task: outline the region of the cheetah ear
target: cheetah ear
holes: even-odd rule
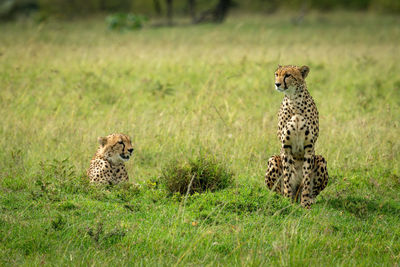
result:
[[[309,67],[304,65],[304,67],[303,65],[300,69],[301,74],[304,80],[306,78],[310,70]]]
[[[107,142],[107,138],[105,137],[98,137],[98,142],[100,145],[100,146],[104,147],[105,146]]]
[[[282,68],[282,65],[278,64],[277,70],[278,69]]]

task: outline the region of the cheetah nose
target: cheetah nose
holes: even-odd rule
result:
[[[135,150],[133,148],[131,148],[127,150],[131,153]]]
[[[276,87],[280,87],[281,83],[275,83]]]

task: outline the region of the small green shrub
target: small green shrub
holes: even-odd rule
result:
[[[370,9],[373,10],[386,13],[400,13],[400,1],[392,0],[371,0]]]
[[[160,178],[161,182],[165,184],[167,188],[172,194],[178,192],[183,195],[188,194],[186,193],[192,194],[196,192],[201,193],[207,191],[213,191],[226,188],[233,182],[233,173],[224,166],[215,156],[205,155],[201,155],[194,158],[181,160],[174,160],[164,167]]]
[[[106,18],[106,22],[107,24],[109,29],[114,30],[126,31],[127,30],[136,30],[141,29],[146,21],[148,20],[146,16],[131,14],[132,13],[125,14],[127,13],[115,13],[117,14],[110,15]]]
[[[77,175],[73,166],[68,158],[62,160],[54,159],[51,161],[39,162],[40,169],[35,176],[35,187],[32,189],[31,194],[33,199],[38,199],[43,197],[52,201],[57,202],[59,201],[67,194],[88,193],[90,189],[88,180],[84,174]]]
[[[175,90],[172,86],[171,84],[164,84],[157,80],[157,81],[152,82],[151,86],[150,86],[149,90],[153,96],[158,96],[163,98],[170,95],[173,95]]]
[[[65,218],[60,214],[58,214],[56,218],[52,220],[51,221],[51,225],[53,229],[57,231],[58,230],[62,230],[64,226],[66,223]]]
[[[119,228],[115,228],[109,231],[105,231],[103,222],[98,222],[96,228],[90,228],[90,227],[86,229],[86,233],[90,236],[95,243],[101,247],[107,247],[107,248],[121,241],[126,235],[127,231],[124,229]]]
[[[129,201],[136,196],[140,194],[140,187],[138,184],[134,184],[127,182],[123,182],[125,183],[120,183],[114,186],[114,190],[113,190],[115,197],[116,197],[122,201],[126,202]]]

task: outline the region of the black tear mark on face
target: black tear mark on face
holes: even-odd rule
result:
[[[283,81],[284,83],[284,89],[288,89],[286,81],[286,79],[290,77],[292,75],[290,74],[285,74]]]
[[[123,145],[122,151],[124,152],[125,150],[125,145],[123,141],[121,141],[118,143]]]

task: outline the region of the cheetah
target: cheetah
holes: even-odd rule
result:
[[[130,137],[124,134],[118,134],[114,133],[105,137],[99,137],[98,142],[100,146],[91,161],[91,163],[87,173],[90,182],[106,184],[116,184],[124,181],[128,181],[129,179],[124,162],[129,160],[134,150],[131,143]]]
[[[316,197],[326,186],[328,181],[327,162],[321,155],[315,155],[314,149],[319,133],[319,116],[318,111],[313,99],[307,89],[305,79],[309,72],[309,66],[281,66],[279,65],[275,73],[275,86],[276,90],[285,94],[278,116],[278,129],[277,134],[281,144],[281,148],[280,155],[274,155],[268,161],[268,167],[265,178],[265,182],[269,189],[290,198],[296,202],[299,198],[301,206],[309,209],[314,202]]]

